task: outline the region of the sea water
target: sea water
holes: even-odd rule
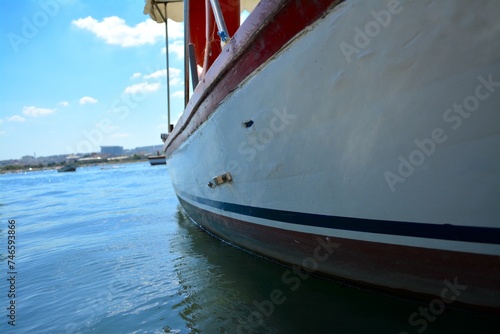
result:
[[[167,165],[153,166],[143,162],[131,164],[82,167],[75,172],[58,173],[54,170],[0,175],[0,256],[1,277],[0,282],[0,333],[448,333],[499,333],[500,323],[494,317],[455,310],[448,306],[445,310],[430,310],[431,302],[419,304],[339,284],[303,273],[293,272],[283,276],[290,269],[235,248],[207,234],[186,217],[179,205],[168,177]]]

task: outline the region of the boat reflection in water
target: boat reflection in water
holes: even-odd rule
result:
[[[331,332],[348,333],[416,332],[425,323],[427,327],[426,333],[439,333],[441,328],[446,327],[448,332],[473,331],[485,331],[488,326],[500,326],[492,317],[469,314],[448,308],[439,318],[434,317],[435,323],[427,320],[418,313],[420,307],[428,307],[392,297],[351,287],[315,277],[314,273],[300,272],[235,248],[220,240],[216,241],[201,228],[190,221],[179,206],[177,213],[178,228],[169,241],[170,253],[180,255],[174,260],[174,273],[170,279],[177,281],[179,300],[171,307],[184,320],[184,324],[167,324],[163,329],[168,333],[183,332],[184,326],[192,333],[323,333]],[[409,323],[409,317],[416,312],[416,326]]]

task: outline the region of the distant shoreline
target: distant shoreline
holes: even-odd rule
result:
[[[117,160],[115,159],[104,159],[98,162],[94,161],[90,162],[77,162],[64,164],[60,164],[52,166],[44,166],[34,165],[30,166],[10,165],[4,166],[0,168],[0,174],[7,174],[24,173],[55,170],[71,164],[76,166],[77,169],[81,167],[87,167],[105,165],[127,164],[131,163],[140,162],[147,162],[149,158],[145,157],[138,158],[130,157],[129,158]]]

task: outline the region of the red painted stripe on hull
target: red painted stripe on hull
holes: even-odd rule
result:
[[[447,298],[453,301],[453,307],[472,308],[487,312],[500,313],[500,257],[485,255],[420,248],[321,236],[269,227],[251,223],[216,214],[199,208],[179,198],[188,215],[196,222],[211,233],[224,240],[255,253],[289,265],[297,265],[312,269],[314,274],[352,283],[428,302],[435,298]],[[449,284],[459,286],[457,295],[452,294]]]
[[[165,151],[168,156],[172,153],[212,114],[219,103],[244,80],[253,72],[273,56],[296,35],[320,18],[329,8],[341,2],[340,0],[302,1],[284,0],[280,1],[261,1],[234,36],[212,66],[205,77],[196,88],[183,114],[165,143]]]

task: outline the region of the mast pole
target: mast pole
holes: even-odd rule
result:
[[[165,16],[158,6],[158,2],[153,0],[153,3],[162,18],[165,23],[165,32],[166,54],[166,69],[167,91],[167,123],[168,121],[167,128],[167,134],[171,133],[170,106],[170,84],[169,61],[169,49],[168,26],[168,16],[167,9],[168,1],[164,2]],[[167,138],[162,136],[162,140],[165,141]]]
[[[168,121],[167,126],[167,133],[170,133],[172,129],[171,122],[170,96],[170,83],[169,62],[169,47],[168,26],[168,22],[167,3],[164,4],[165,10],[165,23],[166,45],[166,65],[167,87],[167,117]]]
[[[185,90],[184,94],[185,102],[185,107],[188,103],[189,99],[189,63],[188,58],[189,50],[188,52],[189,40],[189,0],[184,0],[184,72]]]

